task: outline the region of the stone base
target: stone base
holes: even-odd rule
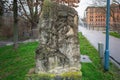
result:
[[[71,71],[60,74],[44,73],[38,73],[40,74],[32,73],[28,73],[25,78],[25,80],[81,80],[82,75],[81,71],[75,72],[69,72]]]

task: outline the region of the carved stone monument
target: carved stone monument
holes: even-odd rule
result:
[[[39,40],[40,44],[36,51],[36,64],[35,73],[39,74],[44,73],[46,73],[58,75],[60,76],[61,74],[75,72],[80,72],[80,53],[78,37],[78,15],[74,8],[69,7],[67,6],[49,2],[50,3],[45,2],[47,3],[44,3],[42,14],[41,13],[39,24],[38,23],[39,31]]]

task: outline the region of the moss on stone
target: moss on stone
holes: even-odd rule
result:
[[[69,80],[67,79],[72,80],[81,80],[82,74],[81,72],[66,72],[58,75],[49,73],[45,73],[33,74],[28,74],[26,75],[26,79],[24,80],[57,80],[57,78],[55,78],[59,76],[61,79],[62,80]]]
[[[80,72],[66,72],[60,75],[62,76],[60,77],[72,79],[75,80],[80,80],[82,76],[82,73]]]
[[[45,19],[46,18],[50,17],[51,10],[53,3],[49,0],[44,0],[43,5],[44,3],[43,8],[42,13],[43,11],[42,15]]]
[[[26,79],[24,80],[49,80],[54,79],[55,75],[53,74],[44,73],[41,73],[37,74],[28,74],[26,75]]]

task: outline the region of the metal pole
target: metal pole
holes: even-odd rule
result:
[[[98,50],[101,61],[100,60],[102,67],[104,64],[104,44],[100,42],[98,44]]]
[[[109,28],[110,24],[109,26],[110,18],[110,0],[107,0],[107,5],[106,18],[106,43],[105,56],[104,69],[106,71],[110,70],[109,69]]]

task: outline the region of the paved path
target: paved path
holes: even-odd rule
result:
[[[0,41],[0,47],[7,45],[13,45],[13,42],[11,41]],[[24,43],[31,42],[38,41],[38,39],[29,39],[24,41],[20,41],[17,43]]]
[[[105,46],[105,33],[104,35],[101,31],[89,30],[83,27],[79,26],[79,32],[83,32],[82,33],[90,42],[97,50],[98,48],[98,43],[101,42],[104,44],[104,48]],[[110,36],[110,55],[113,59],[114,57],[114,60],[112,59],[113,62],[117,61],[119,63],[114,63],[119,67],[120,67],[119,62],[120,64],[120,39]]]

